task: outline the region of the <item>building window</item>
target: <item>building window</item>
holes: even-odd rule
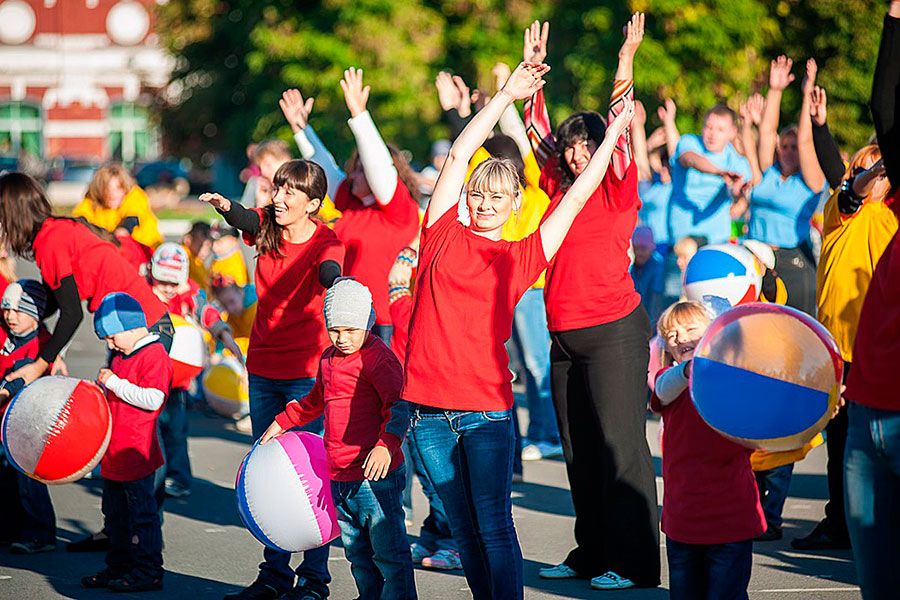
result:
[[[133,103],[119,103],[110,105],[109,112],[109,148],[112,158],[127,163],[131,163],[136,160],[154,157],[157,153],[157,141],[149,119],[147,109]]]
[[[38,105],[22,102],[0,103],[0,154],[11,155],[17,155],[23,150],[27,153],[36,157],[42,156],[42,127],[41,112]]]

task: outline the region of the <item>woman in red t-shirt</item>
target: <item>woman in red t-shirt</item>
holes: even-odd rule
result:
[[[320,164],[326,170],[329,195],[342,215],[333,229],[346,248],[345,272],[367,286],[372,292],[377,324],[371,330],[389,344],[393,328],[389,309],[387,279],[396,256],[415,236],[419,225],[418,204],[419,195],[414,174],[408,162],[396,147],[385,144],[366,107],[370,87],[363,87],[363,71],[352,68],[345,71],[341,85],[351,117],[348,122],[358,147],[345,166],[346,172],[342,171],[308,122],[313,102],[312,98],[305,99],[297,89],[284,92],[280,105],[295,134],[295,139],[304,157]]]
[[[520,63],[500,92],[474,117],[454,143],[439,177],[425,215],[413,312],[410,325],[403,398],[413,404],[412,444],[445,507],[470,589],[476,599],[523,598],[522,558],[513,523],[510,499],[514,440],[511,412],[513,400],[505,341],[511,336],[514,307],[558,250],[571,225],[606,172],[615,139],[604,144],[537,231],[517,243],[501,240],[502,227],[521,201],[520,184],[515,167],[506,159],[488,159],[479,165],[465,184],[468,163],[512,101],[528,97],[544,85],[545,64]],[[471,223],[466,227],[458,221],[457,205],[464,189]],[[611,129],[623,131],[633,114],[633,104],[626,104],[626,112]]]
[[[53,332],[36,361],[6,376],[10,380],[21,376],[27,384],[41,376],[73,337],[83,317],[81,302],[86,301],[89,312],[96,310],[104,296],[113,292],[127,292],[141,303],[152,332],[159,334],[168,351],[174,331],[165,306],[153,293],[146,282],[119,252],[112,235],[80,219],[52,216],[52,208],[39,183],[27,175],[13,171],[0,178],[0,244],[5,244],[13,254],[34,260],[39,268],[43,281],[50,289],[59,308],[60,315]]]
[[[252,326],[246,364],[249,376],[250,416],[254,441],[261,436],[290,401],[304,397],[312,389],[322,352],[331,345],[324,321],[323,308],[325,291],[341,273],[344,251],[342,244],[326,225],[314,218],[327,192],[325,172],[317,163],[304,160],[292,160],[283,164],[274,175],[275,198],[263,208],[248,209],[217,194],[211,193],[202,194],[199,199],[213,205],[230,225],[243,231],[245,242],[256,247],[258,253],[254,280],[258,295],[257,312]],[[248,589],[255,591],[270,588],[283,594],[292,588],[295,574],[290,567],[291,554],[266,547],[257,580]],[[310,590],[315,588],[324,598],[330,578],[327,567],[328,545],[305,553],[303,561],[296,571]],[[304,428],[319,434],[322,430],[322,420],[318,419]]]
[[[576,517],[574,530],[576,546],[561,564],[539,570],[539,576],[552,579],[592,577],[591,586],[600,590],[658,586],[660,580],[659,535],[654,471],[645,433],[650,324],[630,275],[628,251],[639,208],[636,167],[631,156],[630,129],[619,133],[611,166],[547,270],[545,297],[551,340],[551,383]],[[539,183],[551,200],[548,211],[556,207],[599,145],[612,135],[598,112],[581,112],[568,117],[552,136],[541,90],[525,104],[525,121],[538,159],[545,161]],[[608,119],[610,128],[617,120],[623,103],[633,99],[633,57],[643,37],[644,15],[636,13],[626,27],[626,38],[619,55]],[[544,60],[548,28],[535,23],[525,37],[525,60]]]

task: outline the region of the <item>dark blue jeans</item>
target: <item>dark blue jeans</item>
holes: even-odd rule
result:
[[[550,371],[550,338],[547,322],[545,304],[542,289],[528,289],[515,308],[513,334],[512,338],[519,348],[524,368],[527,407],[529,412],[529,423],[526,437],[531,443],[540,442],[559,444],[560,440],[551,390]]]
[[[111,546],[106,557],[106,563],[109,570],[118,575],[133,571],[149,577],[158,578],[163,576],[162,539],[161,524],[156,500],[154,496],[154,486],[155,472],[141,479],[123,482],[104,479],[101,505]]]
[[[188,452],[188,429],[187,406],[188,392],[184,389],[174,389],[170,393],[163,410],[158,418],[160,434],[166,462],[166,479],[172,479],[186,488],[190,488],[192,481],[192,476],[190,460]]]
[[[849,424],[845,460],[845,510],[860,588],[865,600],[896,598],[900,584],[900,539],[897,535],[900,524],[900,411],[879,410],[849,403]]]
[[[304,579],[305,584],[326,592],[331,579],[328,568],[329,545],[304,552],[303,560],[294,572],[290,567],[291,553],[282,552],[266,547],[264,551],[264,562],[259,565],[259,580],[271,585],[281,592],[288,591],[294,584],[295,574]],[[249,374],[250,413],[253,439],[258,440],[289,401],[302,398],[312,389],[315,379],[305,378],[286,380],[277,380]],[[321,435],[323,419],[319,418],[301,429]]]
[[[762,506],[768,526],[781,527],[783,523],[782,513],[789,491],[793,468],[793,463],[763,471],[755,472]]]
[[[405,468],[401,466],[380,481],[333,481],[331,485],[332,495],[336,506],[341,533],[341,538],[361,600],[415,600],[416,592],[410,550],[406,534],[404,513],[401,498],[405,484]]]
[[[21,473],[6,460],[2,446],[0,446],[0,492],[5,512],[3,517],[2,534],[10,542],[36,542],[42,544],[56,544],[56,521],[54,509],[46,485]]]
[[[412,464],[414,472],[418,477],[424,494],[428,500],[429,512],[422,525],[419,535],[418,543],[432,552],[443,549],[458,551],[458,547],[452,536],[448,519],[441,500],[423,465],[421,455],[414,447],[414,441],[411,436],[407,436],[409,452],[406,454]]]
[[[684,544],[667,537],[666,543],[670,582],[670,600],[744,600],[748,598],[747,588],[750,580],[752,564],[752,540],[725,544],[711,545]]]
[[[523,561],[512,518],[511,487],[514,436],[510,411],[477,412],[459,411],[442,411],[417,407],[412,420],[411,436],[414,440],[414,447],[444,506],[453,535],[459,547],[461,561],[474,600],[510,600],[523,598]]]

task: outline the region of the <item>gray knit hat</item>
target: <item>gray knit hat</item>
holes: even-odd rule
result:
[[[375,324],[375,314],[370,290],[364,285],[349,277],[341,277],[336,279],[333,285],[326,292],[324,300],[324,313],[326,328],[345,327],[368,330]]]
[[[36,280],[28,279],[22,279],[8,285],[0,301],[0,307],[18,311],[29,315],[39,321],[45,316],[47,305],[47,294],[42,284]]]

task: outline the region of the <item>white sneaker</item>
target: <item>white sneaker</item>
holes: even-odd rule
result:
[[[442,548],[429,557],[425,557],[421,563],[423,568],[439,570],[457,570],[462,569],[459,553],[455,551]]]
[[[633,588],[635,585],[630,579],[624,578],[612,571],[608,571],[602,575],[596,577],[591,580],[591,586],[593,589],[604,590],[618,590]]]
[[[416,543],[412,543],[410,546],[411,556],[413,564],[421,564],[424,558],[431,556],[432,552],[420,544]]]
[[[535,444],[528,444],[522,448],[521,459],[524,461],[533,461],[540,460],[544,457],[539,447]]]
[[[578,578],[579,574],[566,564],[563,563],[552,567],[547,567],[539,569],[539,577],[546,579],[565,579]]]

